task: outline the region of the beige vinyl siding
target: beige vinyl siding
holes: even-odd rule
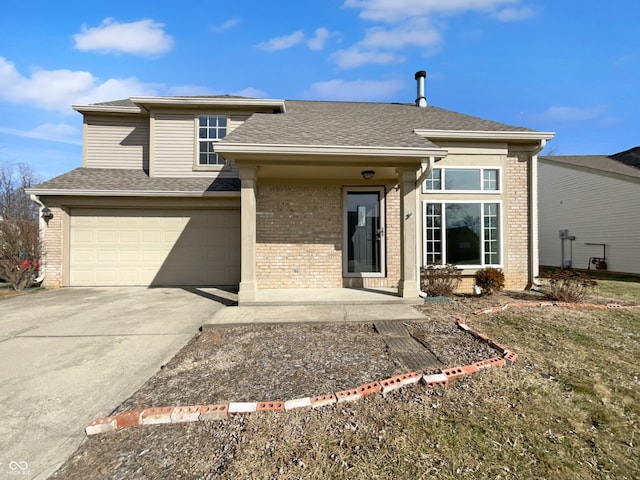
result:
[[[151,175],[158,177],[214,177],[219,174],[226,176],[237,176],[237,171],[233,168],[221,171],[211,170],[199,170],[194,168],[197,149],[196,127],[195,119],[199,115],[191,113],[182,114],[156,113],[152,121],[153,129],[153,153]],[[245,121],[250,115],[231,115],[230,119],[227,134],[231,132]]]
[[[640,183],[635,179],[626,180],[572,168],[568,168],[540,161],[539,166],[539,227],[540,265],[561,266],[561,241],[559,237],[559,230],[568,230],[569,236],[576,236],[570,249],[570,240],[565,240],[565,259],[571,259],[573,268],[587,269],[589,257],[600,257],[603,252],[602,247],[585,245],[585,243],[603,243],[607,245],[606,251],[608,270],[620,272],[640,273],[640,258],[638,244],[640,237],[640,215],[637,210],[640,203]]]
[[[149,143],[149,119],[144,117],[140,118],[107,116],[103,117],[96,117],[85,115],[85,130],[84,167],[91,168],[142,169],[148,167]]]

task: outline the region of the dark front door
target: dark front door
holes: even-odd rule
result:
[[[346,192],[346,230],[345,235],[346,251],[347,252],[345,276],[367,276],[371,274],[376,277],[384,274],[384,232],[383,195],[382,190],[354,190]]]

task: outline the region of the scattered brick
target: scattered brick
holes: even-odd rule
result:
[[[122,428],[132,426],[137,426],[141,424],[141,417],[144,410],[142,409],[137,409],[135,410],[126,411],[116,415],[116,428]]]
[[[337,400],[334,394],[327,394],[325,395],[315,396],[311,398],[311,404],[312,408],[316,408],[324,406],[331,405],[337,402]]]
[[[421,372],[415,371],[411,371],[413,372],[410,372],[398,375],[403,383],[404,385],[408,385],[416,383],[420,381],[422,377],[423,376]]]
[[[426,386],[430,387],[434,387],[439,386],[446,387],[448,384],[448,376],[442,373],[440,374],[426,375],[422,377],[422,381]]]
[[[503,357],[506,362],[507,366],[511,366],[512,365],[516,362],[518,357],[517,353],[511,351],[507,351]]]
[[[174,408],[171,414],[171,422],[174,423],[190,422],[194,422],[199,420],[201,406],[180,406]]]
[[[142,414],[141,421],[142,425],[171,423],[171,414],[174,408],[175,407],[156,407],[150,408],[144,410]]]
[[[482,360],[473,364],[479,369],[489,368],[494,367],[502,367],[506,365],[505,359],[501,357],[493,357],[493,358]]]
[[[461,377],[466,375],[466,372],[461,368],[463,367],[455,367],[447,369],[446,369],[442,371],[443,374],[447,376],[448,380],[450,380]]]
[[[117,427],[116,423],[116,419],[113,415],[108,417],[105,417],[96,419],[92,421],[86,426],[85,431],[87,435],[93,435],[107,432],[115,430]]]
[[[383,393],[387,393],[391,391],[395,390],[403,386],[404,384],[402,380],[399,376],[389,378],[380,381],[381,389]]]
[[[232,416],[236,414],[246,414],[255,412],[257,408],[257,402],[230,402],[228,408],[228,415]]]
[[[364,397],[371,394],[375,393],[379,393],[381,390],[381,386],[379,382],[373,382],[357,387],[356,389],[361,396]]]
[[[257,404],[256,411],[259,412],[271,411],[278,412],[284,412],[284,402],[280,401],[271,401],[269,402],[258,402]]]
[[[200,410],[199,420],[203,421],[214,420],[222,420],[228,418],[228,404],[213,404],[211,405],[203,405]]]
[[[509,351],[508,347],[502,344],[490,339],[488,343],[490,347],[491,347],[499,351],[504,354],[505,352]]]
[[[335,394],[337,401],[337,403],[341,403],[355,401],[361,399],[362,395],[358,391],[356,388],[351,390],[347,390],[336,392]]]
[[[287,411],[302,408],[309,408],[313,405],[310,397],[305,397],[303,398],[293,399],[284,402],[284,407],[286,412]]]
[[[467,365],[462,367],[462,370],[468,375],[475,373],[479,371],[479,368],[474,364],[470,364],[472,365]]]
[[[609,309],[613,309],[622,308],[622,305],[618,304],[608,304],[605,306]]]

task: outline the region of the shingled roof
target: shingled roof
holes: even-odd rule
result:
[[[218,192],[238,192],[240,188],[240,181],[236,178],[219,178],[214,179],[203,177],[184,178],[150,177],[142,170],[118,169],[77,168],[67,173],[40,184],[29,190],[29,193],[52,195],[54,191],[68,192],[73,191],[77,194],[88,192],[109,195],[121,194],[125,192],[132,194],[142,194],[155,193],[159,195],[169,195],[174,193],[181,196],[195,196]]]
[[[255,114],[224,139],[222,143],[301,145],[332,145],[374,147],[378,146],[397,147],[437,148],[438,146],[414,133],[415,129],[432,130],[486,131],[533,132],[527,128],[508,125],[435,107],[418,107],[412,104],[404,104],[286,100],[286,113],[278,114]]]
[[[636,168],[632,166],[622,163],[611,156],[601,155],[569,155],[565,156],[541,156],[540,160],[549,162],[568,167],[578,167],[605,173],[609,173],[636,178],[640,178],[640,168]]]

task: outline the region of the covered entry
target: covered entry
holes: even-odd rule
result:
[[[73,286],[164,286],[231,285],[238,284],[240,277],[240,214],[238,210],[118,209],[106,209],[72,208],[70,214],[69,269],[70,273],[69,284]]]

